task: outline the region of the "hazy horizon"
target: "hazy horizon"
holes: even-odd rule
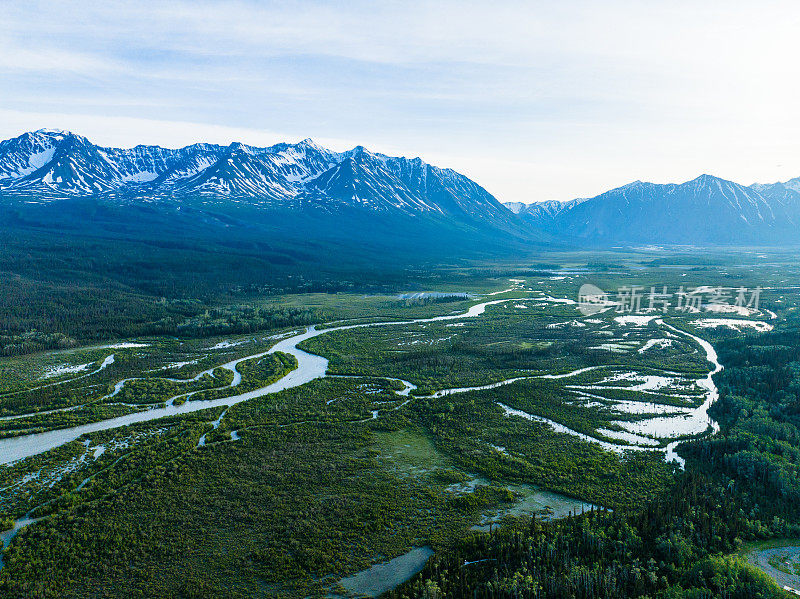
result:
[[[175,147],[199,141],[264,145],[310,138],[337,151],[360,145],[391,155],[419,156],[428,162],[464,173],[504,202],[590,197],[635,180],[676,183],[707,173],[744,184],[784,181],[800,175],[800,116],[794,108],[800,87],[788,68],[800,45],[795,33],[800,16],[790,3],[673,3],[658,5],[618,1],[601,5],[585,2],[484,5],[475,3],[349,5],[254,3],[119,2],[89,6],[41,3],[7,3],[0,6],[0,74],[6,84],[0,110],[0,138],[43,127],[69,129],[105,146],[131,146],[144,143]]]
[[[229,142],[210,142],[221,146],[225,146],[235,143],[243,143],[256,147],[265,147],[279,143],[285,143],[296,144],[308,140],[320,146],[339,152],[354,150],[356,146],[331,147],[312,138],[305,138],[296,140],[279,140],[270,144],[264,144],[260,146],[235,139]],[[637,179],[623,183],[612,188],[603,189],[590,196],[578,198],[548,198],[521,200],[506,200],[497,196],[498,201],[506,203],[523,203],[528,204],[552,201],[567,202],[577,199],[588,199],[613,189],[641,181]],[[70,133],[85,137],[81,132],[55,127],[42,127],[36,130],[20,131],[18,135],[13,135],[12,138],[28,133],[34,133],[42,131]],[[650,183],[663,184],[678,184],[687,182],[706,175],[716,176],[711,173],[703,173],[684,181],[667,180],[661,181],[649,181]],[[178,149],[192,144],[167,145],[154,144],[140,141],[141,145],[165,147],[171,149]],[[127,145],[117,146],[107,145],[103,147],[129,148],[134,146]],[[452,168],[445,164],[433,164],[441,168]],[[403,158],[413,159],[419,157],[416,155],[407,155]],[[742,185],[751,185],[740,181],[732,181]],[[197,139],[196,142],[208,142],[208,140]],[[95,139],[87,138],[91,143],[95,143]],[[373,151],[373,148],[365,147],[369,151]],[[492,189],[486,189],[491,193]]]

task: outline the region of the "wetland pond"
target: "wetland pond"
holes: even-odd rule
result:
[[[560,494],[540,489],[532,485],[524,484],[504,484],[503,486],[514,492],[516,499],[511,506],[487,512],[483,516],[481,524],[473,526],[472,529],[483,532],[489,532],[492,527],[496,528],[503,518],[507,516],[535,516],[540,519],[548,520],[564,518],[572,514],[579,514],[597,507],[589,503]]]
[[[793,594],[800,595],[800,545],[797,540],[768,542],[763,546],[754,549],[747,553],[747,559],[749,563],[761,570],[769,576],[783,589]]]
[[[345,589],[350,596],[361,597],[377,597],[393,589],[420,572],[434,552],[430,547],[417,547],[402,555],[388,561],[374,565],[367,569],[340,580],[339,584]],[[341,595],[331,595],[337,597]]]

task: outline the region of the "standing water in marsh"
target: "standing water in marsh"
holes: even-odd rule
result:
[[[428,560],[434,553],[430,547],[417,547],[398,557],[383,563],[376,564],[367,569],[341,580],[339,584],[350,594],[363,597],[377,597],[395,588],[422,570]]]

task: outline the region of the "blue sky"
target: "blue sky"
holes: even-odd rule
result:
[[[227,144],[234,140],[260,145],[309,137],[338,151],[360,144],[389,154],[415,156],[468,174],[504,202],[591,196],[633,180],[682,181],[706,172],[745,183],[783,180],[800,175],[800,77],[798,72],[800,7],[796,2],[580,1],[546,2],[275,2],[44,2],[8,0],[0,4],[0,138],[43,127],[70,129],[104,145],[128,146],[147,142],[175,147],[201,140]]]

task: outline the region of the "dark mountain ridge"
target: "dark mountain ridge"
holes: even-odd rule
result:
[[[115,274],[121,282],[138,249],[158,262],[154,270],[168,264],[170,273],[185,286],[186,277],[177,271],[188,267],[173,260],[168,247],[177,244],[201,253],[204,264],[212,264],[214,255],[236,247],[244,262],[262,264],[243,278],[254,283],[301,271],[365,271],[506,256],[534,251],[550,238],[521,222],[481,186],[453,170],[431,166],[419,158],[390,157],[359,146],[343,153],[330,151],[307,139],[295,144],[281,143],[265,148],[236,143],[225,146],[200,143],[173,150],[145,144],[126,149],[101,147],[74,133],[42,129],[0,142],[0,235],[20,241],[15,247],[24,248],[29,240],[53,239],[52,248],[38,253],[48,272],[63,263],[50,254],[60,247],[85,255],[84,249],[92,246],[91,259],[116,263]],[[229,278],[241,280],[234,271]],[[18,253],[8,255],[13,263]]]
[[[512,215],[485,189],[459,173],[430,165],[418,158],[391,157],[371,152],[362,146],[341,153],[328,150],[307,139],[295,144],[282,143],[262,148],[236,142],[229,145],[195,144],[177,149],[141,145],[127,149],[99,147],[75,133],[52,130],[39,130],[0,142],[0,195],[6,198],[21,197],[47,200],[93,196],[120,201],[217,204],[244,203],[272,210],[299,209],[303,207],[321,208],[331,212],[346,208],[357,208],[387,214],[443,217],[507,229],[518,228]]]
[[[597,245],[626,243],[637,244],[740,245],[777,245],[800,244],[800,181],[795,180],[785,183],[747,186],[705,174],[684,183],[659,184],[637,181],[611,190],[589,199],[566,202],[543,202],[515,208],[521,218],[531,225],[563,238],[588,241]]]

